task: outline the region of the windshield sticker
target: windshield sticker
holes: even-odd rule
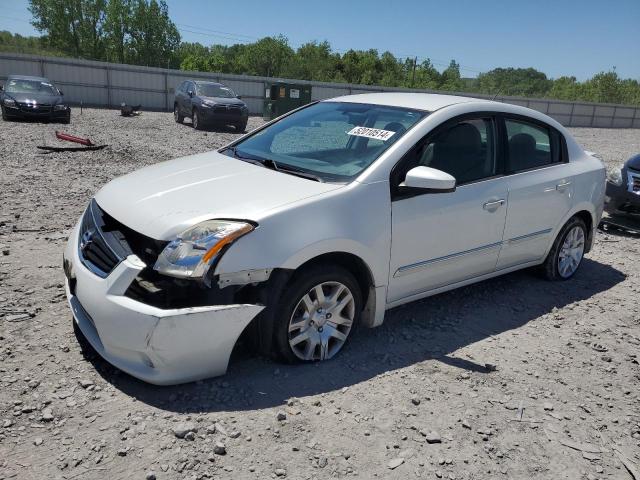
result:
[[[355,127],[346,134],[350,135],[358,136],[380,140],[385,141],[392,137],[396,132],[379,129],[363,127]]]

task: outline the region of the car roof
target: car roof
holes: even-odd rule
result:
[[[423,110],[431,112],[450,105],[471,102],[499,103],[487,100],[470,97],[466,97],[450,95],[422,93],[400,92],[384,92],[382,93],[374,93],[360,94],[337,97],[326,101],[331,101],[357,103],[381,105]]]
[[[49,79],[48,79],[44,77],[33,76],[21,75],[9,75],[6,80],[25,80],[38,81],[50,83]]]
[[[218,86],[224,86],[222,83],[210,81],[202,80],[192,80],[194,83],[199,84],[208,84]]]

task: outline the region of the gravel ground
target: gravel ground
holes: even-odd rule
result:
[[[95,356],[83,357],[72,330],[72,318],[64,297],[61,255],[68,233],[93,193],[108,180],[148,164],[219,147],[237,136],[231,132],[195,132],[187,125],[176,125],[168,113],[146,113],[136,118],[122,118],[114,111],[86,110],[81,117],[76,110],[71,126],[0,122],[0,479],[72,479],[331,478],[568,479],[632,479],[629,469],[640,469],[640,247],[639,238],[623,233],[600,233],[579,274],[569,282],[549,283],[528,272],[519,272],[391,310],[382,328],[361,331],[334,361],[310,366],[283,366],[238,348],[226,377],[173,387],[155,387],[132,379]],[[574,129],[574,133],[585,148],[601,153],[608,163],[617,163],[640,150],[640,130]],[[56,128],[110,144],[104,151],[42,155],[35,146],[53,143]],[[250,129],[262,120],[251,118]]]

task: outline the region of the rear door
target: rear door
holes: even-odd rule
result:
[[[514,116],[504,116],[504,122],[507,182],[509,191],[508,204],[503,246],[498,261],[497,268],[501,269],[520,264],[541,260],[553,239],[553,234],[561,221],[572,207],[573,186],[565,143],[561,133],[545,124],[526,117]]]

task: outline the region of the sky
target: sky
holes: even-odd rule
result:
[[[387,50],[400,57],[418,57],[419,62],[428,57],[440,71],[454,58],[460,65],[462,76],[470,77],[497,67],[533,67],[553,78],[566,75],[584,80],[599,72],[615,69],[621,77],[640,79],[640,0],[408,0],[404,1],[290,0],[271,1],[243,0],[168,0],[169,13],[185,41],[228,44],[249,42],[265,36],[283,34],[294,48],[308,41],[329,41],[334,50],[342,53],[350,48]],[[38,34],[29,23],[28,0],[0,0],[0,29],[27,35]]]

